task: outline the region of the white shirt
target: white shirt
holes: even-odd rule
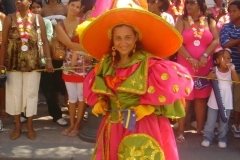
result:
[[[218,70],[216,66],[216,75],[218,79],[222,79],[218,81],[220,92],[220,94],[222,98],[222,101],[224,105],[225,109],[233,109],[233,104],[232,87],[232,82],[229,82],[232,80],[231,75],[231,70],[230,70],[226,73],[227,75],[223,77],[223,76],[220,75]],[[217,103],[213,89],[212,89],[210,97],[208,101],[208,105],[210,108],[218,110],[218,106]],[[227,81],[222,81],[222,80],[226,80]]]

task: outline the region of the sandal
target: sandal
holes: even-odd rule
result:
[[[182,143],[186,140],[185,139],[183,134],[178,134],[176,138],[176,141],[180,143]]]
[[[70,131],[71,132],[67,135],[70,137],[74,137],[78,135],[79,131],[80,130],[74,130]]]
[[[72,130],[65,129],[60,133],[64,136],[68,136],[68,135],[71,131]]]

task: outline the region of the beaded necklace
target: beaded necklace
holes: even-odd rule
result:
[[[180,6],[179,4],[178,9],[176,8],[175,3],[174,3],[170,0],[169,1],[170,7],[172,10],[175,16],[179,16],[178,17],[183,14],[183,9],[184,5],[183,0],[180,0]]]
[[[193,20],[191,15],[189,13],[188,16],[188,21],[193,31],[195,39],[193,43],[195,47],[196,46],[199,46],[200,44],[200,40],[202,37],[202,35],[204,31],[204,22],[205,18],[203,14],[201,14],[199,18],[200,24],[198,29],[196,29],[196,26]]]
[[[20,34],[20,38],[22,42],[21,50],[23,51],[27,51],[28,50],[28,46],[26,45],[29,39],[29,35],[32,25],[32,20],[31,22],[32,17],[32,13],[29,9],[27,16],[27,19],[26,26],[24,29],[23,22],[22,20],[24,19],[22,18],[20,13],[17,9],[16,13],[16,17],[17,19],[18,29]]]

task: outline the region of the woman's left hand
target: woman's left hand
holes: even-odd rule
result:
[[[51,60],[47,60],[46,66],[45,67],[45,71],[49,73],[53,73],[54,71],[53,64],[52,66],[52,61]]]
[[[199,59],[198,66],[201,67],[205,67],[207,63],[207,56],[206,58],[203,54]]]

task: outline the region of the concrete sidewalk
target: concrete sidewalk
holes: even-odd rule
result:
[[[60,126],[56,123],[52,122],[52,118],[48,115],[47,106],[44,104],[39,104],[38,108],[38,112],[37,116],[34,116],[34,127],[38,137],[34,140],[27,139],[27,132],[25,123],[23,123],[23,131],[21,135],[18,139],[14,140],[10,140],[9,136],[12,132],[14,127],[13,119],[11,116],[2,120],[4,127],[3,131],[0,131],[0,160],[30,160],[28,159],[35,160],[90,160],[93,152],[94,147],[94,143],[90,143],[82,141],[79,137],[73,137],[63,136],[59,133],[65,128]],[[230,131],[228,133],[228,138],[229,140],[227,149],[219,149],[216,142],[208,148],[201,147],[202,137],[196,133],[196,131],[188,123],[187,130],[185,135],[186,141],[182,144],[178,144],[179,155],[181,160],[240,160],[240,139],[235,139]],[[63,116],[69,123],[69,119],[66,107],[62,107]],[[44,101],[43,97],[40,93],[40,101]],[[82,127],[86,124],[83,120]]]

